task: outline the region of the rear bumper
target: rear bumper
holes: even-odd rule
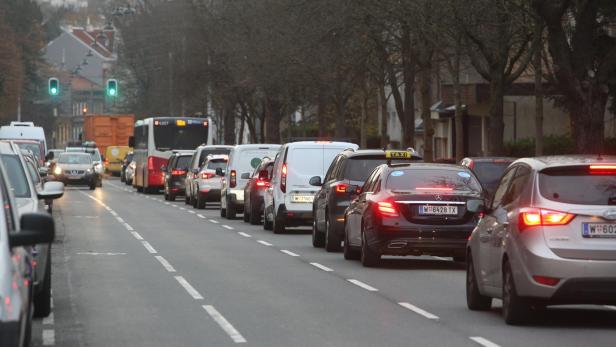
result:
[[[425,228],[381,227],[377,228],[374,232],[367,234],[368,240],[368,247],[372,250],[383,255],[415,255],[417,256],[425,254],[439,256],[465,256],[467,241],[474,227],[467,225],[454,225],[443,229],[435,228]]]
[[[297,226],[305,226],[312,225],[313,213],[312,211],[298,210],[287,210],[285,204],[281,204],[278,210],[277,217],[282,219],[285,221],[285,225],[290,227]]]
[[[219,189],[212,189],[210,190],[200,190],[198,193],[200,198],[207,202],[219,202],[221,197],[221,190]]]
[[[91,174],[89,175],[84,175],[80,177],[76,178],[69,178],[63,175],[56,176],[56,180],[61,182],[68,186],[69,185],[87,185],[94,184],[97,180],[99,175],[95,174]]]

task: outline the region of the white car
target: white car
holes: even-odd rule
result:
[[[193,207],[200,209],[204,209],[207,202],[220,201],[220,197],[222,185],[222,181],[228,160],[228,155],[221,154],[223,155],[209,155],[206,160],[203,166],[192,181],[190,189],[194,198],[192,199]]]
[[[225,145],[202,145],[196,148],[192,157],[185,180],[185,204],[194,205],[197,198],[197,194],[194,194],[192,189],[195,185],[195,181],[199,172],[200,172],[204,165],[208,156],[213,155],[228,155],[233,148],[233,146]]]
[[[286,227],[312,225],[312,203],[317,189],[309,184],[310,178],[317,176],[324,177],[326,172],[336,155],[346,149],[358,150],[358,145],[346,142],[316,141],[302,141],[285,144],[280,150],[275,161],[271,183],[264,196],[264,229],[268,230],[272,229],[276,233],[283,233]]]
[[[221,216],[230,219],[235,218],[237,212],[243,212],[244,204],[244,189],[250,178],[251,174],[257,166],[259,166],[263,158],[269,157],[270,158],[274,157],[280,148],[280,144],[247,144],[245,145],[237,145],[231,150],[227,167],[223,181],[221,192],[221,208],[220,212]]]

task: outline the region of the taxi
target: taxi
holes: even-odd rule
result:
[[[466,241],[479,220],[479,213],[467,211],[466,201],[484,199],[484,193],[478,180],[469,169],[458,165],[427,163],[390,163],[375,167],[360,190],[358,186],[349,186],[348,190],[357,195],[345,212],[344,229],[345,233],[344,252],[345,259],[360,259],[363,266],[377,266],[382,255],[409,256],[429,255],[451,257],[456,261],[464,261]],[[391,160],[407,154],[388,155]]]

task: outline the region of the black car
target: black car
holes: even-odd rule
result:
[[[517,159],[509,157],[468,157],[461,160],[460,165],[467,167],[473,171],[482,185],[488,197],[493,195],[504,172],[511,163]]]
[[[345,212],[345,232],[344,253],[345,259],[361,259],[363,266],[377,266],[382,255],[429,255],[453,257],[455,261],[464,261],[466,242],[479,219],[479,214],[467,211],[466,204],[467,200],[484,198],[482,188],[475,176],[467,167],[445,164],[412,163],[410,164],[395,164],[378,166],[369,176],[361,190]],[[349,191],[356,191],[357,186],[350,186]]]
[[[122,162],[121,172],[120,173],[120,181],[122,182],[126,182],[126,169],[131,162],[132,162],[134,155],[134,153],[132,152],[128,152],[130,153],[127,153]]]
[[[252,174],[249,181],[244,188],[244,212],[243,217],[245,222],[249,222],[254,225],[259,224],[262,218],[264,209],[264,197],[265,189],[269,186],[275,161],[271,159],[265,158]]]
[[[161,168],[164,174],[164,194],[165,200],[171,201],[175,201],[177,195],[185,195],[185,180],[189,165],[193,155],[193,151],[184,151],[180,152],[174,152],[170,157],[166,165]]]
[[[311,185],[322,186],[316,194],[313,203],[313,247],[323,247],[330,252],[340,251],[344,233],[344,212],[351,202],[353,194],[346,189],[351,185],[362,185],[370,173],[378,166],[392,160],[398,162],[421,161],[421,157],[406,151],[390,151],[386,152],[382,150],[345,150],[335,158],[322,181],[320,177],[316,176],[311,180]],[[395,153],[400,153],[396,159],[386,158]]]

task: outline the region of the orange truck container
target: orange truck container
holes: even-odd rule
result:
[[[107,146],[128,146],[129,137],[133,136],[135,118],[133,114],[115,114],[111,115],[88,115],[84,116],[84,141],[95,141],[97,146],[102,154],[106,153]]]

